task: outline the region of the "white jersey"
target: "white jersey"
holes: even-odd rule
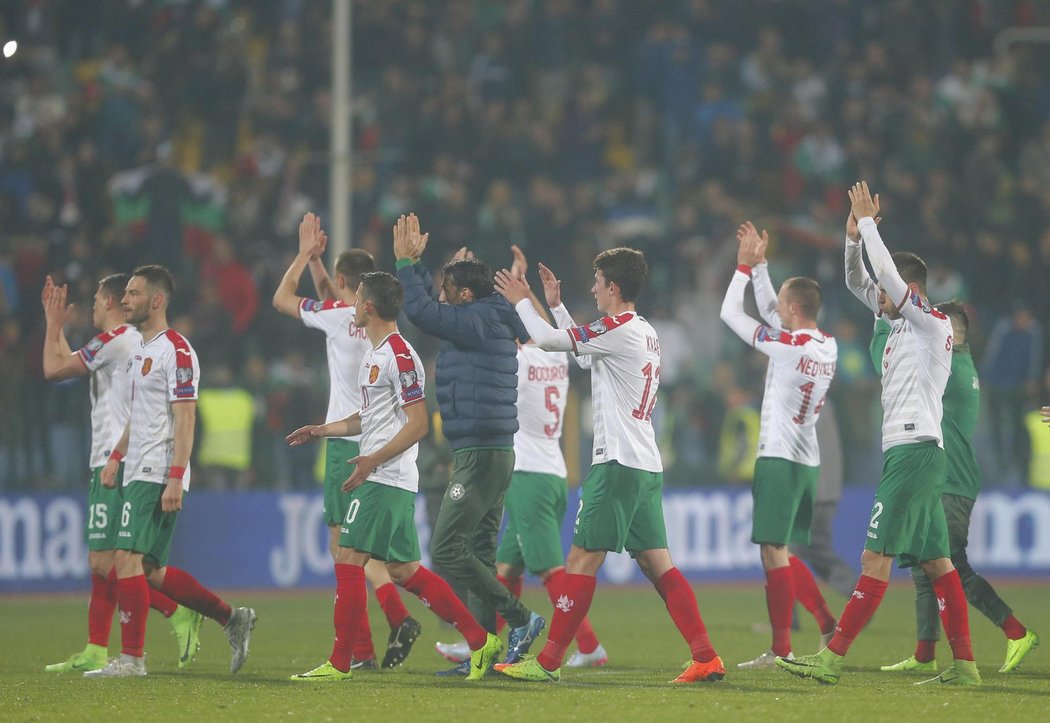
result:
[[[329,402],[325,422],[341,421],[361,408],[360,388],[356,375],[356,371],[371,348],[364,328],[355,325],[355,308],[340,300],[329,300],[321,301],[303,298],[298,311],[303,324],[308,327],[322,330],[325,334],[330,387]],[[355,436],[345,438],[357,441],[361,438]]]
[[[130,399],[130,386],[128,380],[128,363],[132,348],[141,344],[141,337],[135,327],[125,324],[97,335],[75,353],[90,373],[90,388],[92,439],[89,464],[92,469],[105,465],[114,445],[120,438],[128,422]]]
[[[743,306],[744,292],[752,276],[742,267],[736,271],[726,293],[721,316],[735,333],[769,358],[766,374],[757,457],[780,458],[808,466],[818,466],[820,461],[816,424],[836,368],[838,347],[834,338],[819,329],[798,329],[790,332],[782,329],[766,267],[763,263],[753,270],[756,300],[766,323],[760,323],[746,314]],[[770,309],[769,296],[774,300]]]
[[[173,404],[197,400],[200,380],[200,367],[196,353],[183,336],[172,329],[167,329],[149,340],[142,340],[132,351],[128,373],[131,389],[129,446],[126,454],[124,482],[145,481],[164,484],[168,477],[174,451],[174,421]],[[183,490],[189,490],[190,470],[187,464],[183,479]]]
[[[417,353],[400,334],[395,332],[386,337],[375,349],[370,349],[360,368],[359,382],[362,405],[360,409],[362,429],[360,448],[362,456],[381,450],[407,424],[408,418],[403,408],[424,401],[425,372]],[[417,466],[418,442],[405,451],[378,466],[367,479],[382,484],[417,493],[419,476]]]
[[[903,444],[932,441],[943,447],[941,424],[943,413],[942,399],[950,373],[953,344],[953,330],[947,316],[931,307],[927,300],[911,291],[897,271],[872,219],[864,218],[858,225],[873,268],[889,298],[899,300],[897,307],[902,317],[893,321],[882,359],[883,450]],[[851,291],[876,313],[880,313],[877,301],[879,290],[863,266],[861,244],[847,240],[845,253],[846,281]]]
[[[518,349],[518,376],[517,401],[519,428],[514,437],[515,471],[542,473],[565,478],[567,473],[564,457],[560,445],[569,381],[567,355],[562,352],[547,352],[532,344],[525,344]]]

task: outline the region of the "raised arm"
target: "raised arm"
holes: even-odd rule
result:
[[[327,242],[326,234],[318,225],[314,231],[314,242],[309,262],[308,267],[319,300],[338,299],[337,290],[321,258],[326,248]]]
[[[533,304],[529,286],[524,277],[516,277],[506,268],[495,274],[495,289],[514,306],[533,342],[545,351],[573,351],[575,346],[569,331],[555,328],[542,317]]]
[[[863,252],[862,237],[858,227],[857,220],[851,210],[846,222],[845,263],[845,277],[847,288],[863,303],[877,315],[881,313],[878,304],[878,287],[868,273],[863,260]],[[878,208],[878,201],[877,196],[874,200],[876,212]]]
[[[303,299],[297,293],[297,288],[303,272],[310,263],[318,244],[318,239],[324,235],[320,228],[320,220],[314,213],[307,213],[300,224],[299,229],[299,244],[298,253],[282,278],[273,297],[273,305],[279,312],[297,319],[300,318],[300,308]]]
[[[721,306],[720,317],[736,335],[750,345],[753,345],[759,331],[763,328],[763,324],[749,316],[744,309],[744,298],[746,289],[750,280],[750,275],[744,268],[739,267],[734,272]]]
[[[781,329],[781,322],[777,309],[777,294],[769,276],[766,255],[769,239],[767,231],[763,230],[760,236],[752,222],[748,221],[737,230],[737,237],[740,242],[740,248],[738,252],[738,265],[745,265],[751,268],[751,280],[756,303],[761,318],[772,327]]]
[[[45,314],[46,326],[43,354],[43,372],[46,379],[54,381],[86,374],[89,370],[80,355],[72,351],[64,334],[64,327],[73,313],[73,305],[66,306],[67,286],[55,286],[50,276],[47,276],[42,293],[42,302]]]

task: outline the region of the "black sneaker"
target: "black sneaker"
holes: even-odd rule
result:
[[[383,669],[393,668],[401,665],[407,658],[414,643],[421,634],[422,626],[417,620],[409,616],[396,628],[391,630],[388,640],[388,646],[382,664]]]
[[[351,661],[350,670],[377,670],[377,662],[375,658],[371,658],[360,660],[352,659]]]

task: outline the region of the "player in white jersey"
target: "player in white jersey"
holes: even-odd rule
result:
[[[243,666],[256,616],[251,608],[232,608],[187,573],[166,563],[183,492],[189,488],[189,462],[192,449],[200,371],[196,353],[182,335],[167,326],[167,310],[174,288],[172,277],[164,266],[139,266],[129,278],[121,303],[124,321],[135,326],[141,337],[132,349],[128,372],[131,389],[130,418],[100,475],[104,487],[116,488],[120,463],[126,459],[119,529],[116,542],[117,599],[121,610],[122,654],[103,668],[85,673],[89,677],[133,677],[146,675],[143,653],[150,585],[185,606],[221,623],[232,649],[231,673]]]
[[[970,641],[967,604],[960,579],[951,561],[945,516],[941,500],[947,468],[941,433],[942,399],[951,367],[953,332],[949,319],[930,305],[925,296],[926,265],[918,256],[908,253],[890,254],[877,230],[878,196],[872,198],[865,181],[850,187],[851,213],[846,224],[845,270],[847,287],[876,315],[886,315],[893,327],[883,355],[883,438],[884,464],[861,558],[862,575],[840,618],[833,638],[821,652],[794,660],[778,659],[777,664],[797,675],[832,684],[838,681],[846,651],[879,605],[889,581],[894,556],[902,568],[919,564],[931,579],[955,663],[930,682],[974,686],[981,684]],[[867,274],[862,256],[865,249],[878,283]]]
[[[128,279],[128,274],[113,274],[101,279],[94,297],[91,321],[101,332],[76,352],[72,352],[62,329],[72,313],[72,306],[66,307],[67,287],[55,285],[50,276],[46,279],[42,298],[47,324],[43,354],[43,369],[46,380],[57,380],[86,375],[90,376],[92,440],[89,461],[91,476],[88,495],[88,515],[86,531],[89,567],[92,573],[92,587],[88,610],[88,644],[63,662],[45,666],[47,672],[84,672],[104,667],[108,661],[107,651],[117,593],[117,581],[114,566],[115,547],[121,503],[120,489],[105,489],[100,482],[100,473],[127,422],[130,397],[127,370],[130,348],[141,340],[137,330],[124,322],[119,303]],[[179,668],[189,665],[199,645],[200,614],[179,605],[159,591],[150,589],[150,606],[163,614],[171,624],[179,646]]]
[[[361,435],[361,454],[352,460],[356,467],[341,487],[351,496],[341,528],[335,563],[337,586],[334,614],[335,639],[331,656],[317,668],[291,677],[292,681],[338,681],[350,679],[354,641],[365,633],[367,601],[364,566],[371,558],[384,562],[393,580],[422,599],[433,612],[462,631],[473,650],[469,680],[479,679],[502,650],[502,640],[482,629],[444,580],[420,565],[420,550],[414,522],[414,498],[419,486],[416,462],[419,441],[428,432],[428,417],[424,401],[425,378],[422,364],[414,349],[398,333],[396,323],[404,295],[396,278],[381,271],[362,275],[355,304],[357,318],[366,330],[372,347],[358,368],[362,407],[344,419],[300,428],[286,438],[293,447],[317,437]]]
[[[665,601],[670,615],[691,649],[692,660],[675,682],[720,681],[725,675],[724,666],[711,645],[691,587],[672,561],[667,546],[662,507],[663,468],[651,420],[659,384],[660,346],[656,331],[635,309],[635,301],[643,287],[649,271],[641,252],[627,248],[616,248],[601,253],[594,260],[595,282],[591,289],[602,317],[586,326],[576,326],[560,299],[560,283],[543,264],[539,267],[546,300],[560,329],[552,328],[533,306],[526,281],[504,269],[496,275],[496,289],[514,305],[535,344],[547,351],[573,351],[582,367],[591,369],[594,442],[591,470],[585,482],[575,522],[574,541],[567,558],[565,581],[559,593],[547,643],[539,657],[495,667],[510,677],[533,681],[557,680],[566,651],[591,604],[598,572],[608,551],[629,551]]]
[[[326,249],[327,238],[316,215],[308,212],[300,223],[298,253],[275,291],[272,304],[281,312],[325,333],[330,390],[326,422],[343,420],[361,407],[361,393],[356,374],[361,361],[371,348],[364,329],[356,323],[355,309],[356,291],[362,274],[376,270],[375,261],[369,253],[358,248],[341,253],[335,264],[336,276],[334,282],[329,276],[320,257]],[[404,661],[421,631],[421,625],[410,616],[384,566],[376,560],[366,565],[366,574],[390,626],[387,651],[382,662],[384,668],[395,667]],[[340,488],[354,470],[349,460],[359,455],[360,436],[351,436],[326,439],[323,503],[325,520],[329,528],[329,546],[333,559],[338,548],[339,526],[346,513],[350,496]],[[369,634],[362,637],[355,652],[354,669],[375,669],[377,665],[369,626],[364,627]],[[305,268],[309,268],[321,300],[297,296],[297,287]]]
[[[761,237],[750,221],[738,228],[738,265],[726,293],[721,310],[721,318],[742,339],[769,357],[762,408],[758,453],[753,482],[753,542],[759,544],[766,581],[767,608],[772,629],[772,648],[754,659],[737,665],[746,669],[774,667],[776,656],[791,657],[791,622],[797,587],[803,590],[799,598],[817,619],[825,644],[833,632],[835,623],[808,567],[788,551],[788,544],[808,544],[819,470],[816,423],[836,367],[837,347],[835,340],[816,326],[822,296],[819,284],[813,279],[798,276],[785,281],[777,295],[773,290],[765,257],[768,235],[764,230]],[[749,282],[753,282],[756,303],[765,324],[754,319],[744,311],[744,295]]]

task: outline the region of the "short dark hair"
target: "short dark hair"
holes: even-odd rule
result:
[[[119,302],[123,296],[125,292],[127,284],[130,279],[130,275],[126,273],[115,273],[102,278],[99,282],[99,286],[105,295]]]
[[[132,277],[137,276],[144,278],[149,286],[156,290],[161,290],[170,300],[174,293],[174,282],[171,272],[165,267],[160,265],[153,264],[136,267],[131,275]]]
[[[935,304],[934,308],[947,316],[952,321],[953,325],[957,327],[967,334],[969,330],[969,316],[963,303],[955,300]]]
[[[335,268],[336,272],[343,275],[346,279],[348,288],[355,290],[360,283],[363,274],[375,271],[377,267],[374,257],[368,252],[362,249],[351,249],[341,253],[336,259]]]
[[[360,290],[364,299],[372,303],[378,316],[385,321],[396,321],[403,304],[403,289],[398,279],[389,273],[380,271],[374,271],[361,274]]]
[[[443,268],[445,276],[455,287],[471,289],[476,300],[487,297],[494,293],[493,271],[483,262],[475,257],[447,262]]]
[[[926,263],[916,254],[909,252],[897,252],[892,254],[891,258],[899,274],[907,284],[913,283],[917,284],[921,292],[925,294],[926,288],[928,271]]]
[[[621,297],[624,302],[633,302],[640,294],[645,285],[649,270],[643,252],[625,247],[618,247],[601,252],[594,258],[593,267],[594,271],[601,271],[606,281],[616,283],[620,289]]]
[[[785,280],[784,285],[792,301],[800,306],[804,315],[809,319],[816,319],[821,306],[822,294],[820,284],[814,279],[807,277],[793,277]]]

